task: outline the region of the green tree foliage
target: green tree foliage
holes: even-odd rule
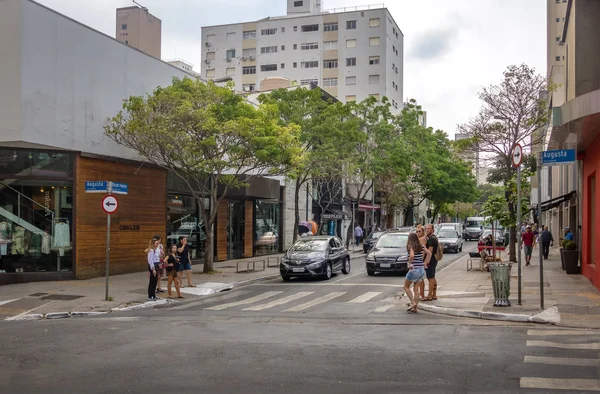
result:
[[[106,135],[125,147],[135,150],[143,160],[166,169],[183,181],[198,202],[207,231],[204,271],[211,272],[213,268],[213,251],[214,229],[219,201],[225,198],[230,190],[247,185],[258,176],[283,174],[296,165],[299,155],[299,129],[295,125],[280,125],[277,107],[265,105],[257,108],[247,103],[229,87],[219,87],[212,83],[206,83],[186,78],[182,80],[174,78],[171,86],[159,88],[145,97],[134,96],[124,101],[123,110],[110,120],[105,128]],[[208,195],[209,205],[204,201]]]

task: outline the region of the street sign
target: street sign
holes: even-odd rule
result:
[[[564,150],[551,150],[542,152],[541,162],[542,166],[566,165],[567,164],[574,163],[576,160],[576,154],[575,150],[571,149]]]
[[[523,155],[522,148],[520,144],[516,144],[512,152],[512,163],[514,167],[519,167],[522,163],[523,159]]]
[[[108,182],[106,181],[86,181],[85,184],[85,192],[88,193],[107,193],[108,191]]]
[[[110,182],[112,187],[111,190],[113,194],[120,194],[127,195],[128,193],[128,185],[123,183],[117,182]]]
[[[118,202],[115,196],[109,195],[108,195],[103,198],[102,203],[102,209],[109,215],[117,211],[118,206]]]

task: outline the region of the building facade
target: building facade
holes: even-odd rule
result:
[[[162,23],[160,19],[149,13],[148,9],[144,7],[134,6],[129,7],[119,8],[116,11],[116,39],[121,42],[133,47],[158,59],[161,59]]]
[[[360,101],[372,96],[379,98],[388,97],[394,112],[400,112],[403,100],[403,34],[386,8],[368,7],[352,7],[333,12],[322,11],[320,0],[308,0],[298,1],[288,0],[288,14],[280,17],[270,17],[257,21],[215,26],[202,27],[202,53],[201,76],[206,79],[219,79],[229,77],[234,81],[237,90],[247,92],[258,90],[262,80],[274,76],[286,77],[294,84],[315,83],[340,101]]]

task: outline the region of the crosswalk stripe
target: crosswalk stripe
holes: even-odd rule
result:
[[[574,391],[572,390],[589,391],[600,391],[600,380],[590,379],[568,379],[546,378],[542,378],[522,377],[520,380],[520,388],[541,389],[567,390]]]
[[[526,340],[526,346],[530,347],[549,347],[565,349],[579,349],[600,350],[600,343],[597,342],[593,343],[566,344],[548,341],[542,341]]]
[[[285,310],[282,312],[298,312],[320,304],[330,301],[346,294],[346,292],[333,292],[326,295],[305,303],[296,306]]]
[[[243,309],[249,311],[258,311],[271,308],[276,306],[285,304],[299,299],[307,296],[313,294],[313,292],[299,292],[283,298],[278,300],[273,301],[268,303],[258,305],[251,307]]]
[[[568,336],[566,335],[572,336],[595,335],[600,335],[600,333],[591,331],[581,330],[542,330],[532,329],[527,331],[527,335],[534,336]]]
[[[524,356],[524,363],[532,363],[552,365],[567,365],[572,366],[595,367],[600,367],[600,360],[596,359],[576,358],[547,357],[533,356]]]
[[[399,305],[400,304],[387,304],[389,305],[384,305],[379,307],[374,310],[374,312],[385,312],[390,309]]]
[[[281,291],[270,291],[247,299],[235,302],[218,305],[204,309],[209,310],[223,310],[232,307],[250,304],[256,302],[272,297],[279,294],[284,293]]]
[[[171,308],[171,310],[182,310],[187,309],[201,305],[218,301],[222,301],[241,296],[250,293],[250,291],[237,291],[224,295],[211,298],[197,301]]]
[[[362,303],[366,302],[375,297],[381,294],[381,292],[368,292],[348,302],[351,303]]]

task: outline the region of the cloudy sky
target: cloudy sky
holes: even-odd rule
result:
[[[386,4],[404,34],[405,52],[404,97],[416,99],[428,113],[428,125],[446,131],[452,138],[459,123],[464,123],[478,112],[480,105],[477,95],[482,86],[497,83],[507,65],[525,63],[545,74],[546,54],[546,0],[393,0]],[[200,36],[201,26],[250,21],[269,16],[285,15],[286,0],[139,0],[142,4],[163,21],[163,59],[181,58],[194,64],[195,69],[199,71],[201,43]],[[36,0],[41,3],[106,34],[115,35],[115,8],[133,5],[130,0]],[[379,0],[323,0],[325,9],[356,5],[377,4]]]

